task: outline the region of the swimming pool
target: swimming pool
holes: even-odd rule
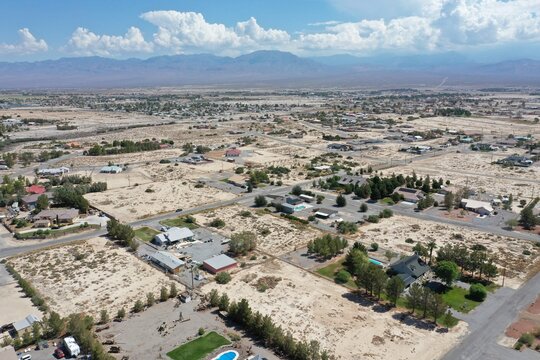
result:
[[[219,355],[212,360],[237,360],[239,357],[239,353],[233,350],[229,350],[229,351],[224,352]]]
[[[383,263],[375,259],[371,258],[369,258],[369,261],[374,264],[378,266],[383,267],[384,265]]]

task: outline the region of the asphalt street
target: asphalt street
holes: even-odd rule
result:
[[[517,360],[538,360],[540,357],[537,352],[530,350],[519,352],[498,344],[498,340],[502,337],[506,329],[517,317],[520,311],[535,300],[540,293],[540,272],[536,276],[524,284],[512,294],[507,294],[513,290],[504,288],[500,289],[504,293],[498,295],[499,299],[492,299],[479,307],[468,317],[467,321],[470,325],[471,332],[453,349],[442,359],[446,360],[506,360],[510,359]]]

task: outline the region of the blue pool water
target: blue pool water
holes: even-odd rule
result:
[[[236,352],[232,351],[227,351],[227,352],[220,354],[220,356],[216,359],[219,360],[233,360],[237,359],[238,356]]]
[[[378,266],[381,266],[382,268],[383,264],[383,263],[377,260],[370,258],[369,257],[369,261],[374,264]]]

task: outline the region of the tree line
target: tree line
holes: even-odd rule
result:
[[[280,325],[277,325],[269,315],[263,315],[257,311],[253,311],[246,299],[241,299],[239,302],[231,301],[225,293],[220,296],[214,288],[208,295],[208,302],[210,307],[217,308],[221,311],[226,313],[227,318],[242,326],[248,334],[263,341],[266,347],[273,349],[279,355],[292,360],[327,360],[333,358],[327,351],[320,348],[320,344],[314,340],[310,342],[295,340],[290,332],[286,332]]]
[[[309,241],[307,245],[307,253],[311,255],[314,254],[324,259],[326,259],[334,257],[341,253],[342,253],[343,249],[347,248],[348,244],[347,240],[338,236],[333,236],[330,234],[326,234],[321,237]]]

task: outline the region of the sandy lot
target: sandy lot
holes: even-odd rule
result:
[[[235,195],[221,191],[211,187],[195,188],[196,183],[187,181],[182,182],[174,181],[168,181],[164,182],[148,184],[118,189],[108,190],[104,192],[87,194],[85,196],[91,204],[125,222],[131,222],[143,218],[165,212],[173,211],[178,208],[190,208],[213,202],[228,200],[234,198]]]
[[[29,298],[27,298],[18,286],[16,282],[12,282],[12,283],[0,285],[0,326],[18,321],[24,319],[27,315],[33,314],[37,316],[42,316],[41,312],[37,308],[33,306]]]
[[[334,353],[338,359],[400,359],[431,360],[439,358],[452,346],[456,343],[458,338],[465,331],[463,324],[445,334],[421,329],[401,323],[392,317],[392,312],[376,312],[369,306],[363,306],[356,302],[357,297],[351,294],[344,288],[277,260],[271,261],[239,272],[228,285],[212,283],[204,287],[203,291],[208,292],[213,288],[228,294],[230,298],[237,301],[243,298],[248,299],[252,308],[270,316],[286,330],[291,331],[296,338],[319,341],[322,347]],[[274,289],[270,289],[262,293],[249,284],[257,282],[256,277],[274,276],[282,279]]]
[[[207,224],[217,217],[225,221],[226,226],[220,229],[215,229],[215,231],[225,236],[229,236],[233,233],[245,231],[253,231],[257,233],[258,237],[258,249],[273,255],[278,256],[302,247],[306,245],[309,241],[323,235],[323,233],[306,225],[298,224],[286,220],[260,210],[250,209],[235,205],[193,215],[199,224]],[[249,210],[253,215],[250,217],[241,217],[239,212]],[[270,232],[266,235],[263,235],[266,230]]]
[[[360,229],[362,233],[360,240],[366,242],[377,242],[382,246],[398,252],[410,254],[416,242],[421,242],[425,245],[432,239],[436,241],[437,246],[441,247],[447,244],[464,244],[468,246],[479,244],[486,246],[490,254],[494,254],[496,258],[495,262],[498,266],[507,268],[505,286],[518,287],[525,279],[529,270],[533,269],[538,260],[539,250],[531,242],[479,232],[472,230],[455,226],[426,221],[400,216],[395,216],[389,220],[376,224],[370,224]],[[522,254],[525,249],[531,251],[532,255],[526,256]],[[404,241],[408,238],[414,239],[415,243],[409,244]]]
[[[124,249],[116,248],[104,238],[95,238],[82,243],[53,248],[15,258],[10,261],[21,275],[30,281],[45,298],[51,308],[64,316],[76,312],[85,312],[97,317],[102,309],[107,309],[111,316],[115,314],[118,309],[125,306],[128,311],[138,299],[144,300],[147,292],[153,292],[158,297],[161,286],[169,286],[171,280],[160,271],[134,257]]]

